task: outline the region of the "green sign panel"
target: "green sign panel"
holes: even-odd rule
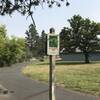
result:
[[[59,55],[59,35],[53,34],[48,34],[47,45],[47,54],[50,55]]]
[[[49,36],[49,46],[52,47],[56,47],[57,49],[58,45],[58,36]]]

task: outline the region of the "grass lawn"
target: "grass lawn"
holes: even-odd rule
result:
[[[56,67],[56,84],[64,87],[68,89],[73,90],[79,91],[92,94],[100,96],[100,62],[88,64],[86,64],[78,62],[79,63],[75,62],[72,63],[68,62],[57,62]],[[28,76],[35,80],[44,81],[44,82],[48,82],[48,78],[49,66],[47,62],[41,62],[38,61],[34,62],[25,68],[23,69],[23,73]]]

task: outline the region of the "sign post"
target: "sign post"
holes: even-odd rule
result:
[[[47,53],[49,56],[50,65],[49,70],[49,100],[56,100],[55,95],[55,65],[56,57],[55,59],[56,55],[59,55],[59,35],[57,35],[56,36],[55,31],[52,27],[50,30],[50,32],[47,37]]]

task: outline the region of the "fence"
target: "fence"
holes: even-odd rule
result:
[[[85,58],[83,53],[72,53],[68,54],[61,54],[60,56],[61,60],[66,61],[84,61]],[[100,61],[100,53],[89,53],[89,60],[92,61]]]

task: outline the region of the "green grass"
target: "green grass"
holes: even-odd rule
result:
[[[56,65],[56,84],[64,87],[68,89],[79,91],[92,94],[100,96],[100,62],[94,62],[90,64],[85,64],[82,62],[60,62],[58,61]],[[23,73],[35,80],[44,81],[44,82],[48,82],[48,76],[49,70],[49,66],[47,60],[46,62],[42,62],[36,61],[38,62],[35,62],[31,64],[25,68],[23,69]]]

